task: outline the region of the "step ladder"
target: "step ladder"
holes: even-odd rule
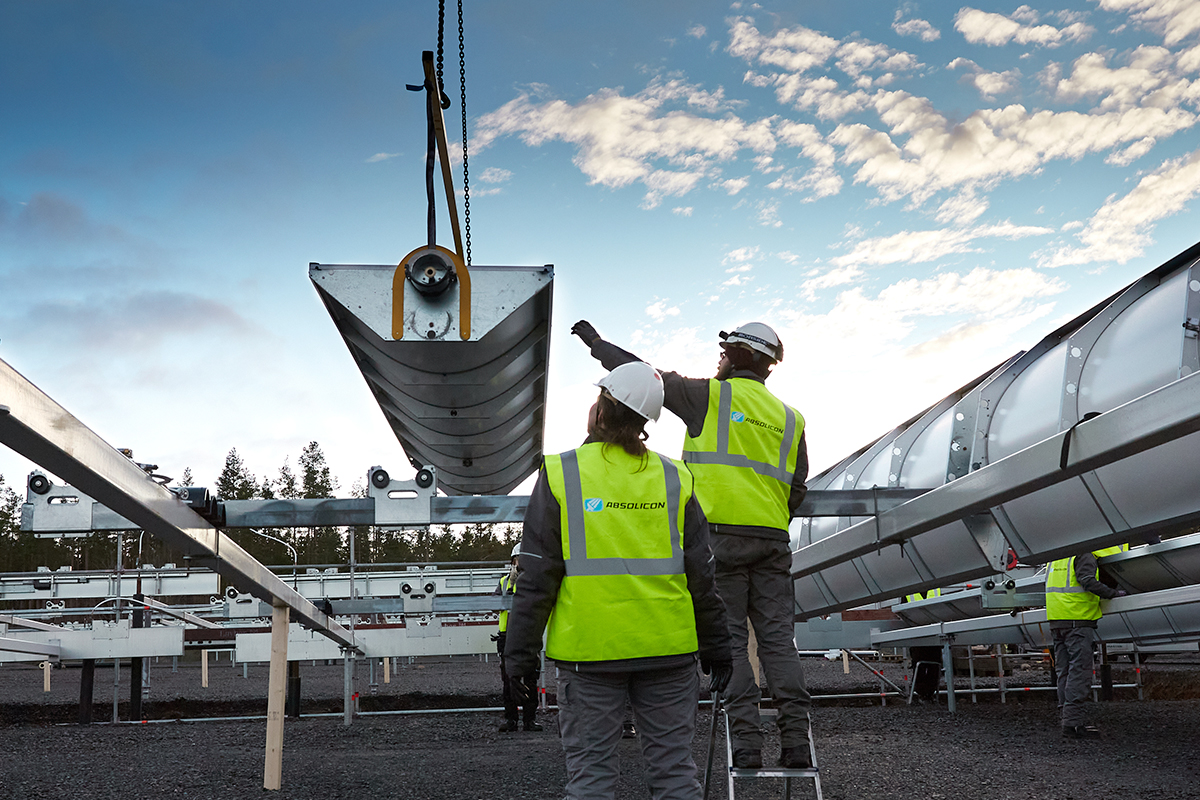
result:
[[[735,779],[740,778],[745,779],[784,778],[783,796],[784,800],[790,800],[792,788],[793,779],[809,779],[813,781],[817,800],[823,800],[823,796],[811,722],[808,735],[812,768],[800,769],[792,769],[780,767],[766,767],[755,769],[733,768],[733,751],[730,727],[727,713],[720,700],[716,698],[714,702],[704,786],[704,799],[708,800],[712,778],[717,726],[719,720],[724,722],[728,800],[735,800]]]

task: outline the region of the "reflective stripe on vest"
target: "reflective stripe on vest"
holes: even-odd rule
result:
[[[559,502],[565,572],[547,629],[546,656],[558,661],[606,661],[692,653],[698,648],[694,609],[685,574],[682,533],[684,508],[692,492],[691,475],[674,461],[650,452],[645,460],[630,456],[618,447],[594,443],[544,460],[549,488]]]
[[[685,436],[683,458],[697,478],[696,494],[709,521],[718,524],[754,525],[787,530],[790,522],[790,512],[787,505],[804,427],[803,417],[771,394],[761,383],[747,379],[736,378],[723,381],[710,380],[709,407],[700,437]]]
[[[567,575],[614,575],[619,574],[646,575],[683,574],[683,554],[679,520],[680,502],[680,472],[669,459],[653,453],[662,463],[665,481],[665,500],[670,534],[671,556],[666,558],[589,558],[584,516],[592,509],[586,509],[585,503],[593,503],[597,498],[584,500],[577,451],[570,451],[560,455],[564,480],[564,496],[568,535],[564,555]]]
[[[510,582],[507,574],[500,579],[501,597],[515,595],[515,582]],[[506,633],[509,611],[502,609],[499,613],[499,632]]]
[[[1046,585],[1047,620],[1099,620],[1102,615],[1099,596],[1087,591],[1076,580],[1074,563],[1075,557],[1053,561],[1047,574]],[[1099,558],[1128,550],[1128,544],[1094,551],[1093,555]],[[1095,578],[1099,577],[1098,569]]]

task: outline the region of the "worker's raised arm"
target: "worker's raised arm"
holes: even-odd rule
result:
[[[664,406],[684,422],[691,436],[698,437],[702,431],[709,404],[709,380],[686,378],[674,372],[660,370],[663,379],[664,393]],[[611,371],[622,364],[645,360],[603,339],[588,321],[582,320],[573,325],[571,332],[582,340],[589,348],[592,356],[601,362],[602,366]]]

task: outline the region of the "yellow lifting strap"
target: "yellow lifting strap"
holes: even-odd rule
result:
[[[454,252],[439,246],[435,248],[449,258],[455,271],[459,288],[459,336],[464,341],[470,339],[471,325],[471,284],[469,271],[464,258],[446,134],[440,99],[441,91],[435,72],[433,54],[430,50],[421,54],[427,89],[427,106],[434,130],[455,246]],[[429,248],[421,247],[406,256],[398,265],[393,277],[393,300],[392,331],[395,340],[404,339],[404,315],[405,265],[416,252]]]

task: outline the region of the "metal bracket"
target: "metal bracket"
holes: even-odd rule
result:
[[[432,499],[436,496],[437,470],[432,466],[421,467],[412,481],[394,481],[382,467],[374,466],[368,472],[368,494],[375,502],[375,524],[379,526],[413,527],[430,525],[432,515]]]

